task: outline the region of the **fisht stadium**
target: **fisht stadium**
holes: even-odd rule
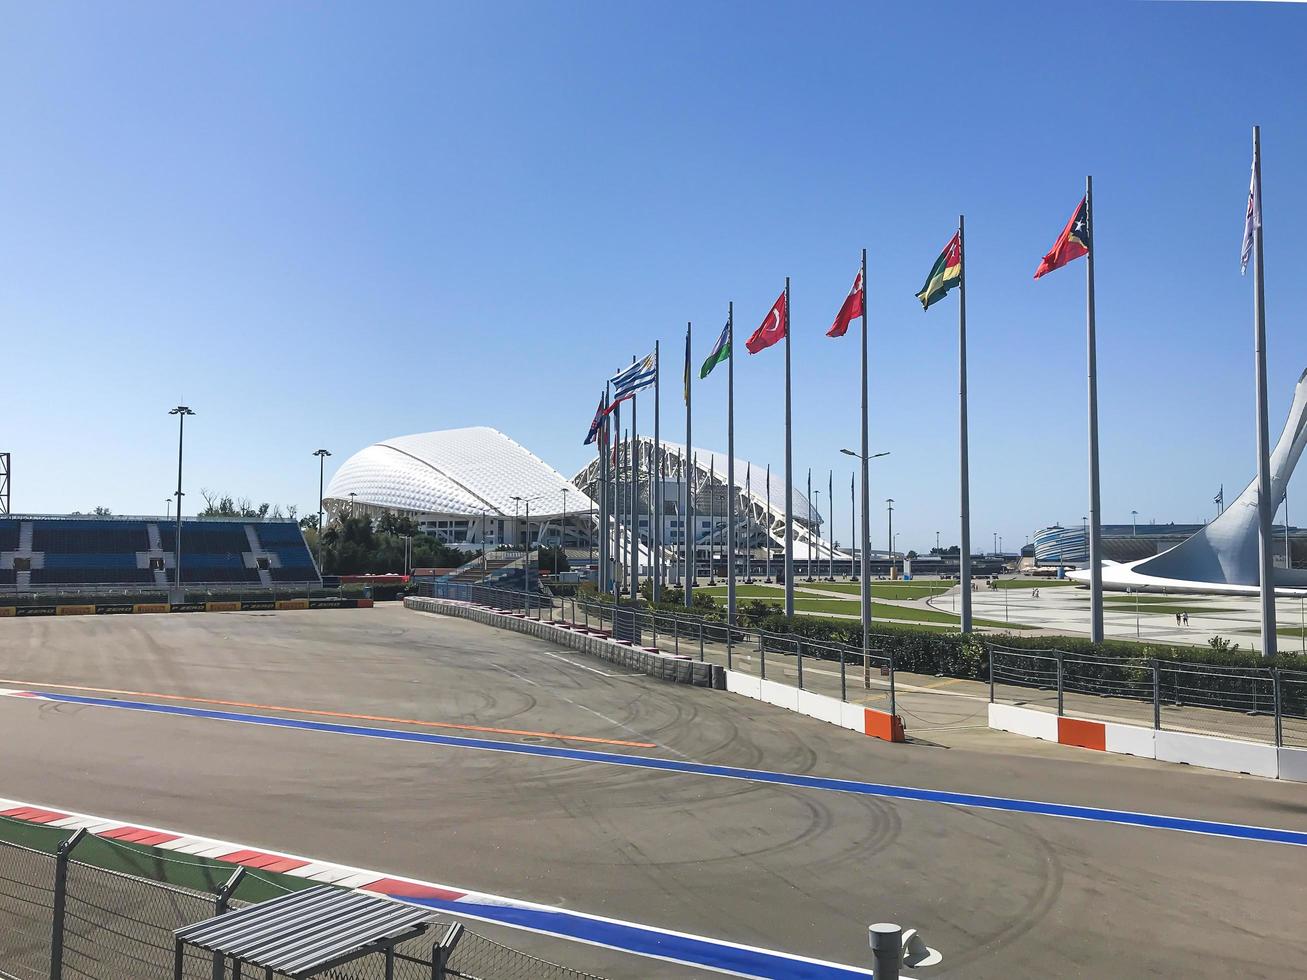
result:
[[[334,473],[323,500],[330,515],[401,513],[413,518],[421,530],[454,547],[469,550],[566,545],[575,564],[597,548],[600,468],[596,457],[570,480],[502,432],[481,426],[408,435],[382,440],[354,454]],[[638,476],[635,524],[640,542],[642,575],[649,571],[655,467],[662,486],[662,541],[669,580],[675,580],[687,539],[692,542],[702,571],[711,560],[714,571],[725,571],[729,495],[724,454],[662,442],[657,453],[652,438],[640,437],[632,450],[625,442],[617,448],[610,472],[610,490],[618,508],[623,540],[629,527],[632,454]],[[737,549],[742,562],[747,554],[750,572],[766,575],[769,559],[775,571],[784,551],[785,501],[783,473],[768,474],[766,468],[739,458],[735,460]],[[828,522],[796,486],[793,495],[796,573],[842,575],[854,574],[854,555],[822,530]],[[687,483],[695,503],[694,527],[688,527]],[[878,564],[888,565],[888,554],[872,553]],[[616,555],[626,541],[613,543]],[[848,523],[848,509],[838,518]]]
[[[336,471],[324,495],[324,507],[334,516],[353,514],[378,516],[390,512],[412,516],[421,530],[454,547],[469,550],[506,546],[517,549],[542,544],[590,548],[597,519],[595,504],[561,474],[512,439],[493,428],[479,426],[400,436],[380,441],[354,454]]]

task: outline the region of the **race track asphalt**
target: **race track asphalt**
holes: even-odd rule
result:
[[[887,918],[919,929],[945,960],[918,977],[1170,976],[1291,976],[1307,952],[1301,917],[1307,848],[669,772],[119,710],[0,697],[0,796],[114,817],[867,967],[866,925]],[[7,620],[0,624],[0,687],[58,691],[140,701],[170,696],[240,703],[224,710],[298,718],[293,708],[402,720],[334,721],[857,780],[1307,830],[1307,786],[1097,755],[983,732],[890,745],[735,695],[654,681],[527,636],[386,605],[369,610]],[[493,934],[519,947],[612,978],[692,976],[682,967],[503,930]],[[544,733],[528,735],[429,728],[416,721]],[[653,744],[648,747],[574,741],[553,735]]]

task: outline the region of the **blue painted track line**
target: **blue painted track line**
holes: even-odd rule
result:
[[[200,708],[32,691],[35,696],[54,702],[106,707],[169,715],[230,721],[261,726],[426,744],[713,777],[918,802],[1093,821],[1101,823],[1176,831],[1237,840],[1307,846],[1307,832],[1120,810],[900,786],[827,777],[785,773],[660,758],[370,727],[356,726]]]
[[[619,950],[638,955],[708,968],[718,972],[751,978],[783,978],[787,980],[866,980],[873,971],[664,930],[562,910],[524,905],[505,905],[423,898],[403,897],[401,901],[480,920]]]

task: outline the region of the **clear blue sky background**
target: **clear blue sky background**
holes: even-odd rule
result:
[[[530,3],[10,5],[0,43],[0,336],[0,448],[14,452],[16,510],[160,512],[175,480],[176,422],[165,413],[182,398],[199,412],[188,428],[188,511],[200,487],[313,509],[318,445],[334,450],[333,463],[387,435],[475,424],[496,426],[569,474],[590,458],[580,444],[604,378],[661,338],[665,355],[663,431],[684,432],[678,381],[685,320],[696,322],[695,362],[706,354],[732,298],[738,311],[737,452],[781,468],[781,350],[745,357],[742,342],[792,275],[797,473],[837,467],[837,537],[847,539],[849,462],[837,449],[857,441],[857,340],[822,336],[849,288],[861,246],[871,250],[873,447],[894,453],[874,469],[873,500],[895,497],[900,548],[956,541],[956,293],[924,314],[913,296],[962,212],[967,213],[974,545],[1018,544],[1037,527],[1086,515],[1083,262],[1033,283],[1032,271],[1095,175],[1104,520],[1198,521],[1222,482],[1230,499],[1254,473],[1252,294],[1237,270],[1254,121],[1263,125],[1271,427],[1276,435],[1307,354],[1302,246],[1307,172],[1307,6],[1209,3],[989,4]],[[696,388],[696,442],[724,449],[724,374]],[[884,545],[882,502],[872,536]]]

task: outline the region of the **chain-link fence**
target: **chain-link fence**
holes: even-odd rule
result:
[[[603,602],[581,596],[562,596],[462,583],[428,583],[418,589],[426,597],[466,602],[523,618],[583,628],[633,646],[712,663],[768,680],[896,714],[895,666],[892,655],[874,647],[865,653],[858,647],[791,634],[779,634],[684,613],[655,610],[641,603]]]
[[[11,976],[19,980],[171,980],[174,976],[174,930],[248,904],[216,895],[74,861],[66,843],[60,855],[0,841],[0,978]],[[461,928],[450,930],[447,923],[437,923],[424,934],[401,945],[395,952],[394,980],[431,980],[442,977],[475,980],[602,980],[530,955]],[[384,980],[384,957],[377,955],[321,974],[326,980]],[[183,976],[189,980],[210,980],[219,975],[211,955],[187,946],[183,960]],[[247,968],[244,976],[263,978],[263,971]]]
[[[1018,703],[1068,716],[1092,718],[1146,726],[1161,730],[1211,735],[1276,745],[1307,745],[1307,672],[1251,667],[1230,667],[1145,658],[1098,656],[1054,650],[1021,650],[989,645],[991,700]]]

